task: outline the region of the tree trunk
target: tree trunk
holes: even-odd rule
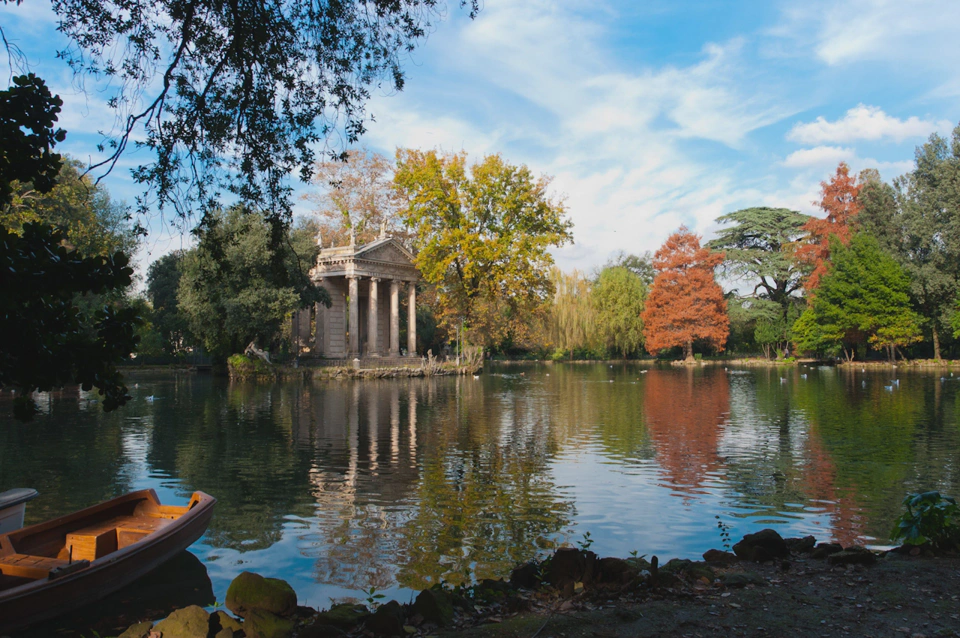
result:
[[[689,362],[694,360],[692,349],[692,341],[687,341],[684,346],[685,360]]]
[[[936,318],[932,323],[932,332],[934,351],[934,359],[939,362],[941,360],[940,347],[939,334],[936,325]]]

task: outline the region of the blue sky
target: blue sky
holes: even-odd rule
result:
[[[752,205],[784,206],[815,214],[820,181],[829,177],[842,159],[858,171],[873,166],[888,180],[911,169],[914,149],[935,131],[947,135],[960,120],[960,3],[955,0],[876,0],[783,2],[516,0],[485,0],[475,21],[453,4],[430,36],[407,60],[404,92],[375,91],[368,110],[376,117],[363,143],[390,156],[397,146],[465,151],[475,158],[494,152],[552,178],[552,193],[563,198],[574,225],[575,243],[554,252],[560,267],[590,271],[616,252],[654,250],[682,223],[710,238],[718,215]],[[96,132],[112,126],[111,116],[95,92],[78,92],[66,67],[52,57],[59,44],[54,17],[43,0],[33,0],[19,7],[2,6],[0,18],[8,37],[15,37],[36,69],[65,100],[66,151],[84,160],[95,154]],[[156,221],[140,260],[143,264],[190,241]],[[138,159],[130,156],[106,182],[114,195],[132,202],[136,191],[126,172]],[[302,202],[297,213],[309,214],[309,204]]]

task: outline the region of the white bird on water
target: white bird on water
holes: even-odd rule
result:
[[[803,379],[807,379],[807,375],[808,376],[805,372],[804,374],[802,374],[799,376]]]
[[[889,386],[884,386],[884,390],[892,392],[893,390],[893,386],[891,385],[887,385]]]
[[[784,377],[780,377],[780,382],[782,383],[784,383],[788,380]]]
[[[146,401],[151,403],[155,400],[155,396],[154,395],[150,395],[146,397]]]

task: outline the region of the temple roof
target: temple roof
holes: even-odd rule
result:
[[[316,264],[310,271],[311,278],[316,281],[324,277],[350,276],[375,277],[408,281],[418,281],[419,273],[415,267],[413,254],[403,246],[401,242],[392,237],[382,236],[376,240],[359,246],[351,245],[338,247],[322,248],[318,256]]]

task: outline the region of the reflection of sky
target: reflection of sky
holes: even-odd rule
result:
[[[956,424],[958,385],[919,375],[904,378],[898,395],[885,392],[875,378],[845,384],[833,370],[756,371],[730,375],[718,368],[693,371],[654,368],[644,377],[637,366],[530,366],[472,379],[393,380],[360,384],[231,386],[195,377],[143,376],[129,406],[108,416],[70,392],[42,397],[44,412],[27,431],[0,422],[0,483],[31,484],[41,490],[44,511],[77,509],[118,489],[155,488],[164,502],[182,502],[193,489],[204,489],[220,499],[211,532],[190,549],[205,562],[219,601],[233,576],[245,569],[289,580],[305,604],[327,607],[330,598],[367,598],[360,590],[374,584],[384,595],[406,602],[411,594],[397,583],[421,568],[454,569],[493,547],[477,530],[491,531],[509,540],[512,526],[534,530],[512,556],[532,558],[545,540],[576,545],[588,531],[597,554],[697,558],[708,548],[723,546],[716,516],[729,527],[732,540],[771,525],[786,536],[862,538],[868,522],[885,529],[902,496],[919,467],[947,493],[956,487],[951,463],[931,464],[928,459],[958,459],[960,450]],[[865,446],[842,438],[845,424],[823,422],[820,413],[845,396],[852,414],[875,429],[902,428],[898,436],[916,448],[895,459],[905,470],[890,475],[891,458],[885,455],[872,466],[862,456]],[[76,482],[10,455],[16,445],[25,459],[41,448],[55,460],[61,455],[115,456],[116,469]],[[890,407],[907,400],[939,402],[897,415],[897,423],[889,422]],[[442,526],[460,526],[459,536]],[[918,420],[904,425],[901,414]]]

